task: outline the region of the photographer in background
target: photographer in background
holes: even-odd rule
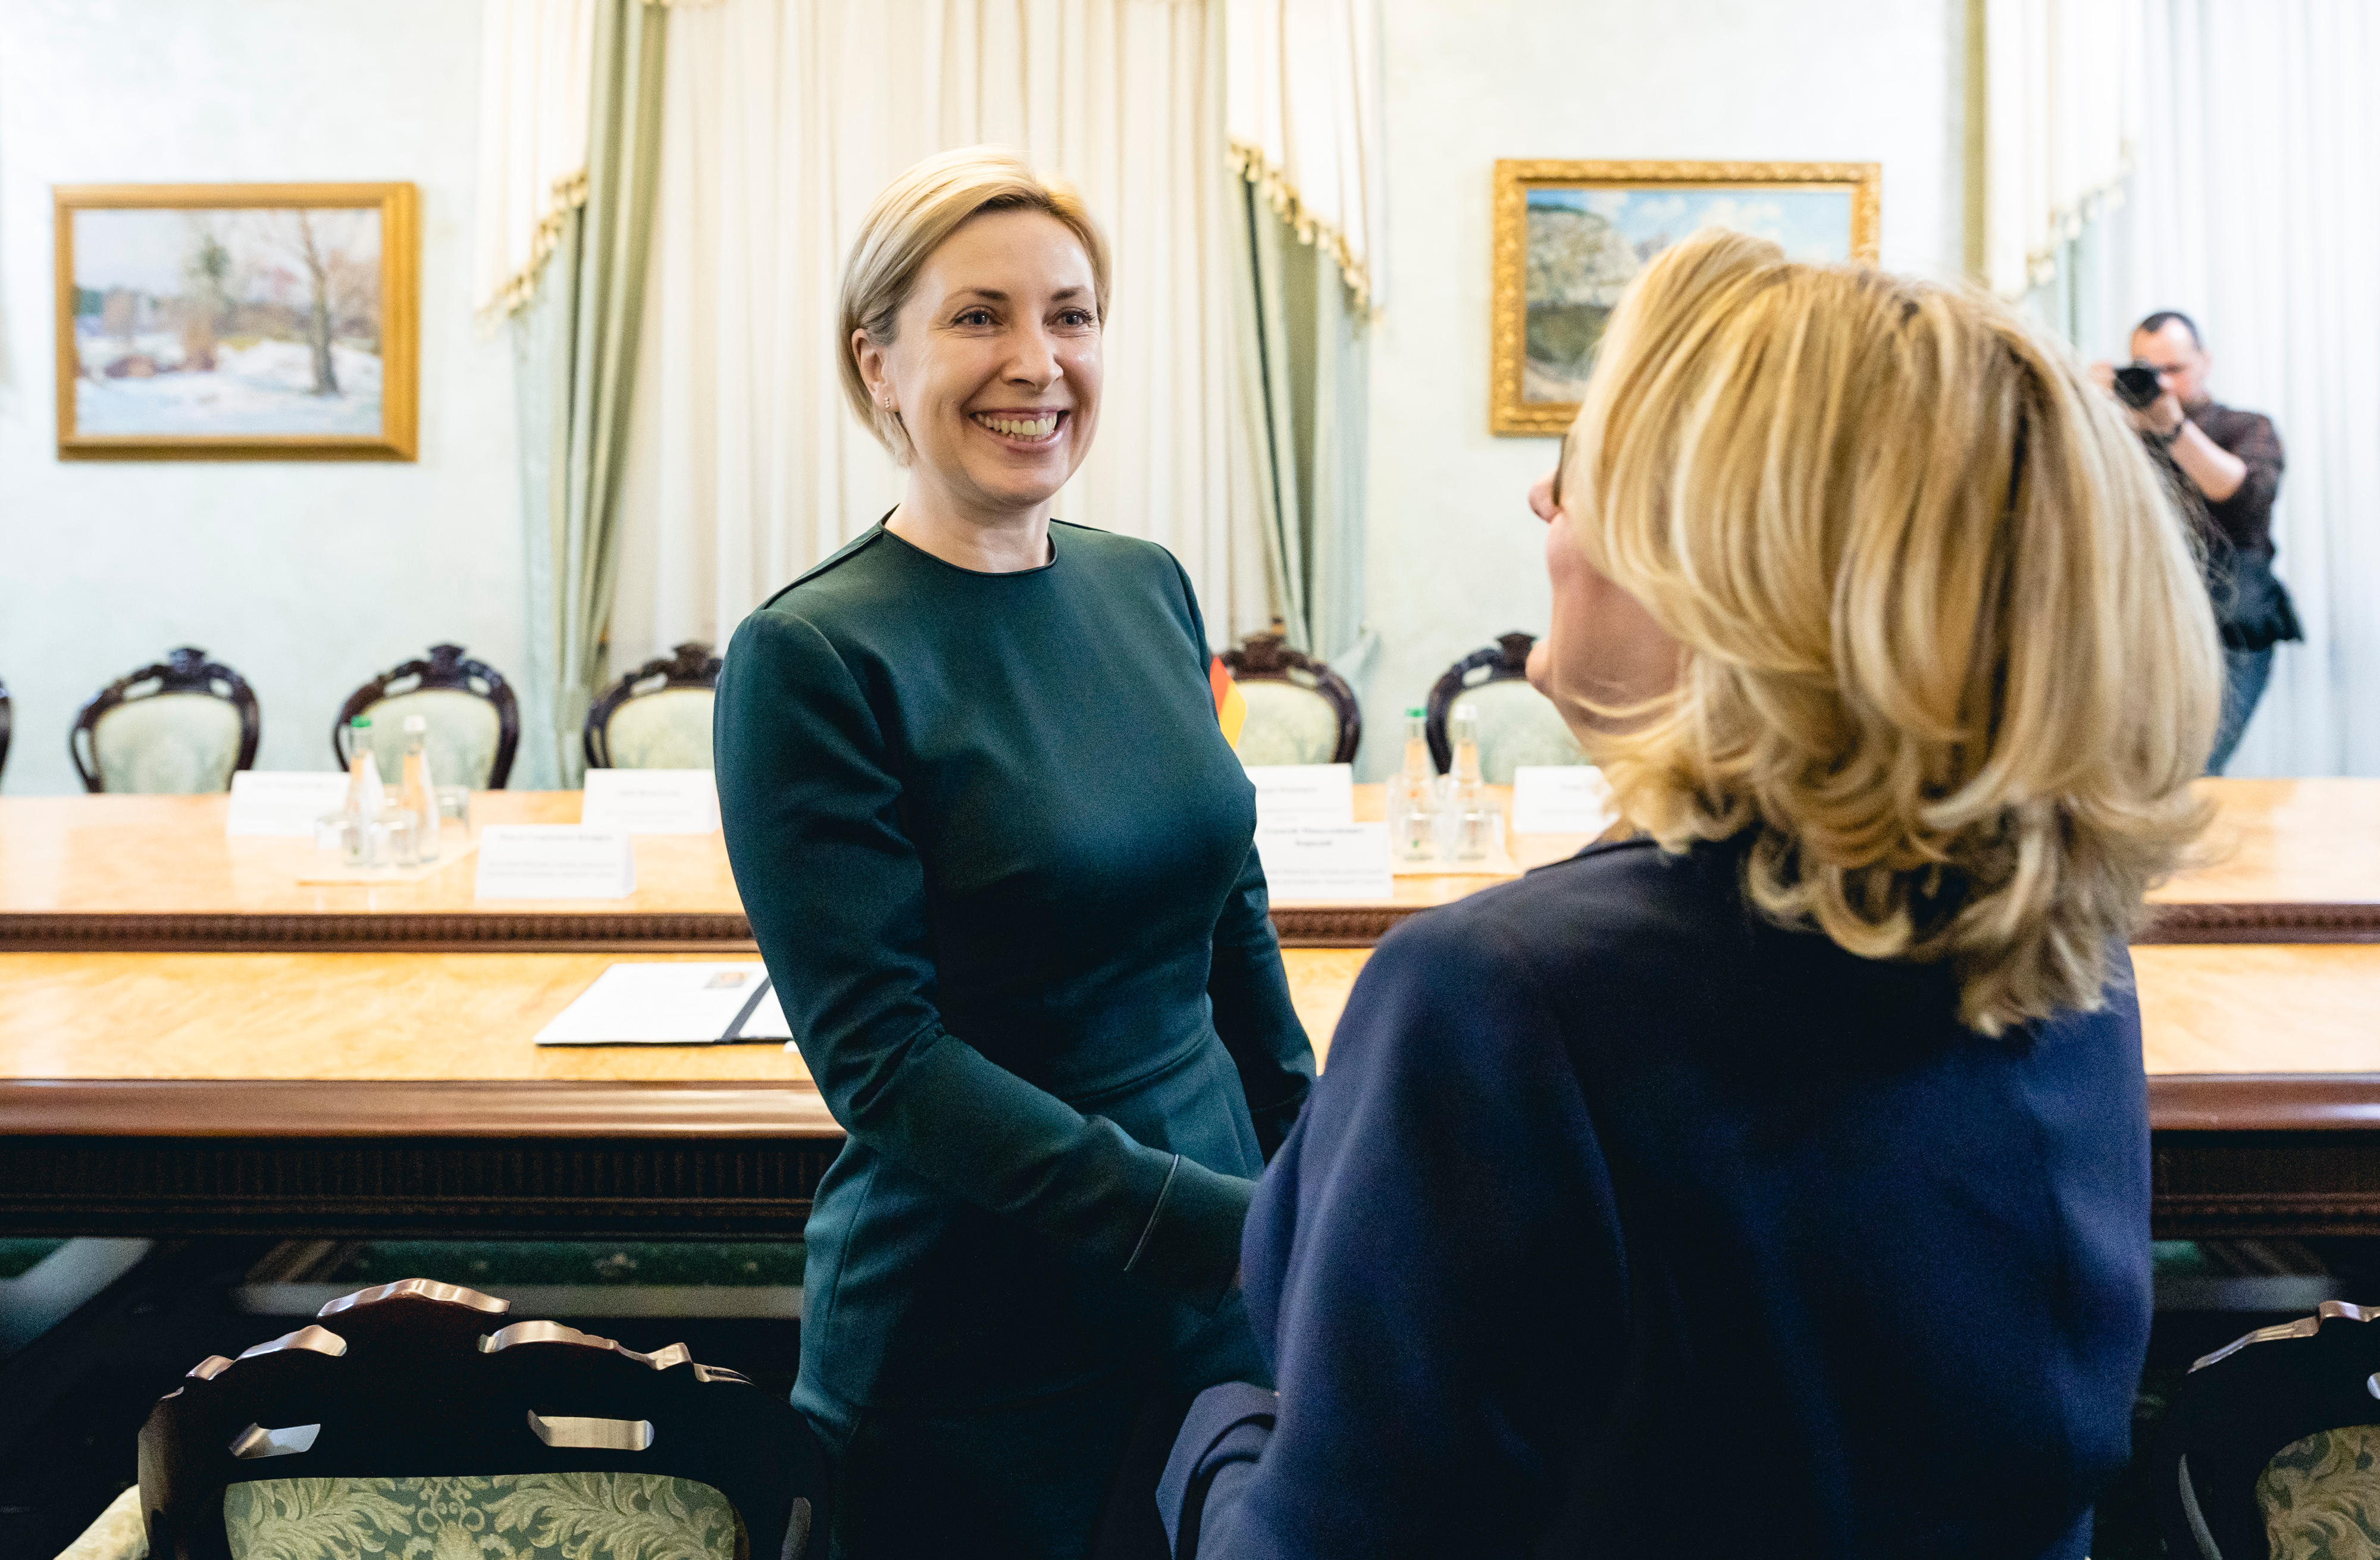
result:
[[[2207,768],[2211,775],[2224,770],[2268,681],[2276,643],[2303,638],[2289,595],[2274,574],[2270,519],[2284,466],[2282,446],[2270,417],[2215,403],[2204,389],[2211,360],[2189,315],[2162,309],[2148,316],[2135,328],[2131,343],[2134,361],[2120,368],[2103,363],[2093,366],[2095,378],[2126,405],[2142,437],[2185,481],[2204,517],[2209,588],[2225,647],[2226,675],[2220,725]]]

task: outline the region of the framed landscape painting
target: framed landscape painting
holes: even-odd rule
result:
[[[1625,286],[1655,255],[1704,225],[1718,225],[1773,239],[1793,259],[1829,261],[1876,260],[1879,213],[1879,167],[1872,163],[1631,163],[1501,160],[1496,165],[1490,425],[1495,434],[1560,435],[1572,420],[1606,322]]]
[[[415,187],[408,183],[55,187],[58,453],[65,458],[415,459],[417,429],[418,248]]]

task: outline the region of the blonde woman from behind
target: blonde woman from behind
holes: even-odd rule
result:
[[[1443,1554],[2083,1556],[2097,1488],[2123,1461],[2149,1318],[2147,1136],[2139,1023],[2124,945],[2145,887],[2176,865],[2204,820],[2191,794],[2216,723],[2218,642],[2184,529],[2136,441],[2063,353],[1993,299],[1861,269],[1795,264],[1767,242],[1706,232],[1656,259],[1617,310],[1558,472],[1531,496],[1547,529],[1553,622],[1531,665],[1645,834],[1413,922],[1381,943],[1353,994],[1305,1116],[1260,1185],[1243,1243],[1246,1296],[1281,1397],[1214,1388],[1193,1409],[1160,1498],[1181,1554],[1324,1560]]]

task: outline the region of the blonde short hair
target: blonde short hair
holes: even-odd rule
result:
[[[1706,230],[1653,260],[1614,313],[1575,421],[1561,477],[1563,505],[1586,559],[1636,599],[1682,647],[1673,690],[1587,741],[1628,816],[1670,851],[1756,829],[1746,858],[1746,897],[1771,920],[1815,928],[1854,955],[1950,965],[1963,1023],[1985,1034],[2105,1000],[2112,940],[2136,925],[2145,889],[2174,867],[2206,819],[2190,788],[2211,750],[2222,676],[2218,640],[2191,536],[2138,439],[2060,348],[1993,297],[1855,267],[1794,263],[1766,241]]]
[[[1081,242],[1092,270],[1096,310],[1102,322],[1106,319],[1111,272],[1107,245],[1076,191],[1062,179],[1036,172],[1018,153],[1002,147],[979,146],[949,151],[920,161],[881,190],[864,218],[843,272],[839,307],[841,376],[847,400],[857,417],[904,466],[914,451],[896,414],[878,405],[860,373],[853,336],[862,331],[880,347],[893,343],[897,316],[928,259],[963,223],[987,211],[1039,210],[1066,225]]]

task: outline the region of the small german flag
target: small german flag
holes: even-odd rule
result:
[[[1235,751],[1247,713],[1246,701],[1219,657],[1210,659],[1209,683],[1220,728],[1228,744]]]

